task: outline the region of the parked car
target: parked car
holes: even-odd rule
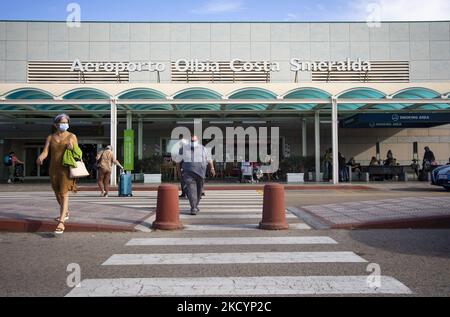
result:
[[[444,165],[446,166],[441,166],[434,169],[431,173],[431,180],[432,184],[438,186],[442,186],[448,191],[450,191],[450,165]]]

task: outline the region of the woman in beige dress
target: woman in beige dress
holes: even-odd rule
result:
[[[74,146],[78,144],[77,137],[72,133],[68,132],[70,119],[68,115],[62,114],[55,117],[52,129],[52,134],[47,137],[44,149],[40,156],[37,158],[37,164],[41,166],[48,155],[50,149],[51,158],[49,174],[51,181],[51,185],[59,205],[60,205],[60,213],[59,218],[56,218],[58,224],[54,232],[56,234],[62,234],[65,229],[64,222],[69,219],[69,212],[68,208],[69,202],[69,191],[76,192],[76,180],[70,178],[70,172],[69,167],[63,166],[63,158],[64,152],[68,149],[73,150]]]
[[[112,146],[108,145],[105,149],[98,154],[96,158],[99,175],[98,173],[98,185],[101,192],[100,197],[108,197],[110,186],[110,181],[112,170],[114,164],[118,166],[123,170],[124,169],[120,162],[116,159],[112,150]]]

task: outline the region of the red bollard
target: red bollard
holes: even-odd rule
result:
[[[268,184],[264,186],[263,209],[263,216],[262,220],[259,225],[259,229],[270,230],[284,230],[289,228],[289,227],[286,221],[285,200],[284,190],[284,186],[277,184]]]
[[[174,185],[160,185],[158,188],[157,202],[156,215],[156,219],[152,225],[154,229],[167,230],[177,230],[182,228],[179,215],[179,208],[178,187]]]

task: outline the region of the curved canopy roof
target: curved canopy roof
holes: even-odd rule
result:
[[[200,111],[204,112],[251,111],[266,113],[280,111],[297,113],[331,109],[331,102],[332,94],[328,91],[312,87],[301,87],[290,90],[281,95],[269,89],[252,86],[233,91],[225,96],[215,90],[205,87],[192,87],[176,91],[170,96],[154,88],[138,87],[125,90],[113,96],[98,88],[86,87],[71,89],[57,96],[42,88],[26,87],[9,91],[0,96],[0,111],[57,111],[66,110],[101,111],[106,112],[110,110],[111,97],[117,100],[118,110],[145,111]],[[450,105],[446,101],[447,96],[429,88],[423,87],[409,87],[388,95],[381,91],[371,87],[363,86],[345,90],[336,95],[339,111],[345,112],[378,111],[405,111],[418,110],[435,111],[450,110]],[[186,99],[186,103],[179,102]]]
[[[300,88],[290,92],[284,96],[284,99],[321,99],[325,100],[331,98],[331,96],[328,92],[315,88],[308,88]],[[278,105],[273,109],[288,110],[286,109],[297,110],[311,110],[319,105],[318,104],[311,103],[309,104],[304,104],[282,105]]]

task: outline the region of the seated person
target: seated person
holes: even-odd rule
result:
[[[369,162],[369,166],[378,166],[380,165],[378,160],[377,160],[375,156],[374,155],[371,159],[370,164]]]
[[[389,150],[387,154],[386,160],[384,161],[384,165],[387,166],[391,166],[395,165],[395,157],[394,159],[393,154],[391,150]]]
[[[360,163],[356,163],[355,159],[353,158],[355,157],[351,157],[347,164],[347,165],[352,167],[352,172],[359,172],[357,173],[361,172],[361,165]]]

